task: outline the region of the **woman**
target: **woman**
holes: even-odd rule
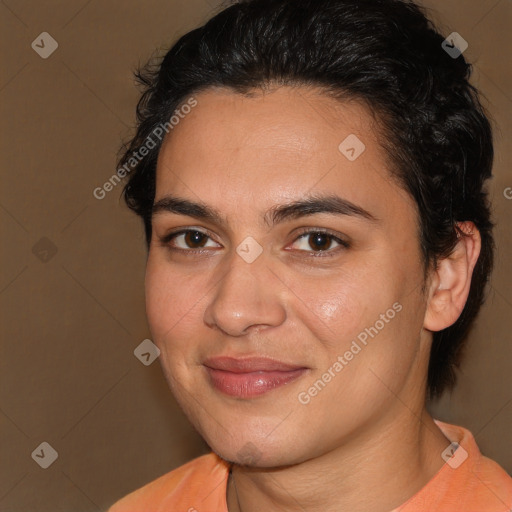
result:
[[[266,510],[307,511],[509,511],[512,506],[512,479],[499,465],[481,455],[469,430],[432,419],[425,402],[451,386],[467,332],[480,307],[493,262],[492,224],[484,186],[491,173],[493,155],[491,130],[475,90],[468,82],[471,67],[465,62],[457,36],[444,40],[415,4],[396,0],[252,0],[231,6],[175,43],[155,72],[140,76],[147,87],[138,108],[139,128],[119,163],[129,179],[124,192],[128,204],[144,221],[148,245],[146,291],[148,320],[168,383],[185,414],[213,450],[127,496],[111,508],[111,512],[150,511],[246,512]]]

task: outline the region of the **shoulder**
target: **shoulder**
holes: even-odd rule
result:
[[[228,511],[225,504],[226,490],[230,464],[212,452],[197,458],[171,471],[124,497],[113,505],[107,512],[154,512],[165,509],[172,504],[174,510],[179,507],[186,511],[195,509],[200,510],[207,507],[220,512]]]
[[[494,461],[482,455],[471,432],[463,427],[445,423],[435,420],[436,424],[452,443],[442,454],[445,464],[426,486],[416,495],[399,509],[402,512],[432,510],[439,512],[452,512],[456,510],[463,510],[467,512],[503,512],[512,510],[512,479],[504,469]]]
[[[472,469],[474,478],[472,483],[474,488],[479,489],[482,496],[488,494],[507,506],[507,511],[512,510],[512,477],[497,463],[493,460],[481,455],[475,464]]]

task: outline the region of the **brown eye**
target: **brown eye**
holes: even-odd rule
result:
[[[337,254],[341,250],[350,248],[350,244],[342,239],[334,233],[318,230],[310,230],[302,233],[294,242],[295,248],[302,252],[307,253],[311,256],[328,256]]]
[[[314,250],[320,250],[320,251],[329,249],[331,245],[333,237],[327,234],[323,233],[314,233],[308,235],[308,241],[309,247]]]
[[[204,246],[208,238],[208,236],[203,233],[199,231],[189,231],[184,234],[184,240],[186,244],[189,248],[195,248]]]
[[[193,253],[195,249],[200,253],[199,249],[219,248],[219,244],[213,241],[211,237],[207,233],[194,229],[184,229],[179,231],[171,233],[161,238],[162,245],[167,247],[172,250],[187,252]]]

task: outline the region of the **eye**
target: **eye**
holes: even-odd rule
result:
[[[327,230],[319,229],[309,230],[303,232],[297,237],[292,245],[296,245],[295,249],[304,252],[309,252],[311,256],[330,256],[338,252],[338,249],[345,248],[349,248],[349,243],[341,239],[338,235]],[[182,229],[178,231],[169,233],[160,239],[161,244],[170,250],[180,252],[192,254],[202,252],[201,249],[220,248],[220,244],[216,243],[209,234],[197,229]]]
[[[210,236],[202,231],[194,229],[184,229],[179,231],[170,233],[161,239],[162,244],[173,250],[178,250],[190,252],[191,251],[211,247],[218,247],[219,245],[210,238]],[[209,240],[213,245],[207,245]]]
[[[295,243],[298,243],[296,248],[301,251],[317,253],[327,253],[339,252],[336,250],[341,247],[348,248],[349,244],[334,234],[328,231],[316,229],[317,230],[311,230],[304,232],[296,239]],[[316,254],[319,256],[323,256],[325,254]]]

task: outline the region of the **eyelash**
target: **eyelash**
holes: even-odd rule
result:
[[[305,228],[304,231],[299,232],[293,243],[297,242],[300,238],[307,238],[308,235],[322,234],[326,235],[332,240],[338,243],[340,246],[334,248],[321,251],[309,251],[299,250],[299,252],[309,253],[310,257],[332,257],[341,250],[350,248],[350,244],[336,235],[337,234],[327,229],[319,228],[315,229]],[[160,238],[160,243],[171,251],[183,253],[192,257],[203,253],[209,249],[202,248],[196,249],[192,248],[186,249],[171,246],[170,242],[179,236],[184,235],[190,232],[199,232],[214,241],[211,235],[208,231],[203,231],[199,229],[194,229],[188,228],[172,232]]]

